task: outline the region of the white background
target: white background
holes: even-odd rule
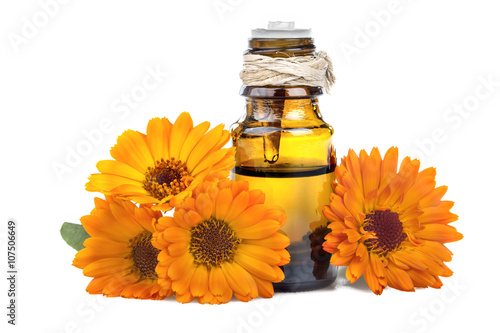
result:
[[[25,0],[0,3],[0,35],[1,185],[0,198],[1,243],[0,326],[10,332],[125,332],[158,330],[164,332],[286,332],[412,332],[495,331],[498,312],[497,236],[499,187],[498,162],[500,89],[499,2],[483,0],[468,1],[446,0],[287,1],[237,0],[167,1]],[[197,124],[208,119],[213,124],[225,123],[228,127],[243,114],[243,98],[238,94],[241,83],[238,76],[251,28],[264,27],[268,20],[294,20],[299,27],[311,27],[318,49],[327,51],[333,60],[337,82],[332,94],[319,99],[324,119],[334,127],[338,158],[344,156],[350,147],[358,151],[377,146],[383,151],[394,145],[400,147],[400,157],[408,155],[421,158],[423,167],[437,166],[437,184],[450,186],[445,198],[457,202],[452,211],[461,217],[454,225],[466,236],[462,241],[449,245],[455,256],[449,265],[455,273],[440,290],[421,289],[412,294],[386,289],[381,297],[373,295],[362,281],[351,286],[342,275],[328,290],[281,295],[271,300],[258,299],[247,303],[233,302],[223,306],[180,305],[173,298],[160,302],[104,298],[85,294],[89,279],[71,265],[75,252],[58,236],[62,221],[76,222],[92,210],[94,194],[85,192],[84,185],[98,160],[109,158],[109,150],[120,133],[127,129],[145,131],[148,120],[159,115],[175,119],[181,111],[189,111]],[[6,222],[14,218],[18,225],[18,326],[7,325]],[[169,72],[158,77],[159,84],[140,97],[141,84],[150,71]],[[126,107],[122,99],[134,92],[140,101],[132,101],[133,107]],[[77,149],[86,153],[80,159],[69,155]],[[66,165],[65,173],[55,173],[54,165]],[[95,133],[91,146],[84,133]]]

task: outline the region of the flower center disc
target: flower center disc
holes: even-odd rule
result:
[[[140,271],[141,277],[154,279],[158,277],[157,276],[155,269],[158,263],[157,257],[160,252],[160,250],[154,247],[151,242],[152,234],[149,232],[145,232],[135,237],[131,242],[132,252],[132,256],[134,263],[135,267]]]
[[[169,160],[160,159],[160,161],[156,161],[154,167],[148,167],[143,184],[145,190],[149,192],[154,198],[160,200],[170,195],[175,195],[185,190],[189,184],[182,179],[186,176],[189,176],[186,165],[180,161],[173,158]]]
[[[389,210],[383,211],[375,211],[374,213],[366,215],[365,223],[363,227],[365,231],[374,232],[378,239],[370,239],[364,242],[369,250],[373,251],[381,255],[387,255],[388,252],[398,249],[407,236],[403,231],[403,226],[399,219],[399,215],[396,213]]]
[[[234,232],[225,222],[213,219],[202,222],[192,229],[190,248],[190,252],[193,253],[194,261],[199,264],[205,264],[211,266],[218,266],[224,262],[233,260],[237,245],[241,243],[241,240],[235,236]]]

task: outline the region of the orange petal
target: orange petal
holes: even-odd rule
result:
[[[178,260],[173,261],[168,270],[168,275],[173,281],[181,279],[189,270],[193,264],[193,259],[194,261],[193,255],[190,253],[185,253],[185,254],[177,259]]]
[[[343,257],[340,253],[341,252],[337,252],[333,254],[331,258],[330,263],[335,266],[346,266],[350,263],[354,256]]]
[[[337,217],[336,221],[337,220],[340,221],[344,221],[345,217],[350,216],[352,215],[349,210],[345,207],[344,201],[341,197],[335,196],[331,202],[330,204],[330,208]],[[335,220],[330,220],[330,222],[334,222]]]
[[[346,159],[347,168],[349,172],[353,177],[356,182],[360,187],[360,189],[362,189],[363,183],[362,179],[360,162],[358,157],[354,151],[355,150],[349,149]]]
[[[377,277],[377,276],[371,264],[367,266],[364,275],[364,277],[365,281],[371,290],[377,295],[383,294],[382,293],[384,288],[386,287],[387,283],[387,279]]]
[[[387,200],[382,204],[389,207],[400,203],[405,193],[413,184],[418,173],[419,165],[418,160],[410,160],[409,157],[406,157],[401,164],[400,172],[394,176],[390,183],[391,193]]]
[[[203,122],[198,125],[191,130],[182,146],[179,156],[180,161],[187,161],[193,150],[204,135],[210,127],[210,122]]]
[[[442,282],[435,276],[425,271],[416,270],[412,269],[413,270],[408,270],[407,272],[409,276],[412,280],[415,287],[425,288],[430,287],[435,288],[439,288],[442,286]]]
[[[275,250],[281,250],[287,247],[291,243],[288,237],[280,233],[274,233],[268,237],[260,239],[245,239],[243,244],[254,245]]]
[[[418,238],[444,243],[457,241],[463,238],[462,234],[456,231],[454,227],[448,225],[438,224],[424,224],[422,229],[413,233]]]
[[[187,270],[185,274],[178,280],[172,281],[171,286],[173,291],[177,294],[187,294],[192,297],[192,296],[189,290],[190,290],[190,285],[192,277],[197,267],[198,266],[191,264],[193,265],[189,265]]]
[[[233,291],[228,287],[223,295],[220,296],[214,295],[216,302],[214,301],[213,305],[214,304],[223,304],[227,303],[231,300],[233,295]]]
[[[221,268],[219,267],[211,267],[209,277],[209,289],[211,293],[215,296],[220,296],[224,295],[229,287],[224,276],[224,274]]]
[[[182,243],[178,243],[170,244],[168,246],[168,254],[172,257],[179,257],[189,251],[189,242],[180,242]]]
[[[248,192],[249,194],[249,199],[248,206],[251,206],[259,204],[264,204],[265,200],[265,195],[263,191],[256,189]]]
[[[266,280],[276,282],[280,282],[276,280],[276,276],[274,270],[270,265],[260,260],[254,258],[250,256],[244,254],[240,252],[235,255],[235,261],[248,272],[254,276]]]
[[[190,285],[190,290],[191,294],[195,297],[199,297],[204,295],[204,294],[208,292],[208,271],[206,266],[204,265],[198,265],[194,273],[193,274]]]
[[[170,140],[169,145],[169,154],[171,158],[179,159],[179,155],[182,147],[189,133],[193,128],[193,122],[191,116],[186,112],[182,112],[176,120],[172,128]]]
[[[196,197],[196,210],[201,216],[203,220],[210,220],[212,216],[213,210],[213,205],[211,200],[208,194],[204,193],[202,193]]]
[[[144,178],[144,173],[140,172],[136,169],[126,163],[114,160],[102,160],[97,163],[97,168],[101,173],[106,174],[110,174],[119,176],[133,180],[138,181],[141,185]]]
[[[443,197],[447,191],[448,187],[446,186],[441,186],[436,188],[430,193],[419,201],[420,206],[422,209],[428,207],[433,207],[438,205]]]
[[[189,243],[191,239],[191,233],[187,230],[182,228],[176,227],[168,227],[163,233],[163,237],[167,242],[172,243]]]
[[[215,218],[221,221],[224,221],[225,219],[226,214],[231,203],[233,199],[231,191],[229,188],[221,189],[216,199],[215,208]]]
[[[372,268],[375,275],[380,278],[386,276],[385,268],[383,264],[381,259],[376,255],[372,253],[372,254],[369,255],[370,263],[371,268]]]
[[[453,222],[458,220],[458,215],[449,212],[449,209],[438,207],[428,207],[423,209],[423,214],[419,218],[419,222],[423,224],[433,223],[446,224]]]
[[[244,211],[231,221],[229,222],[229,226],[236,230],[242,229],[250,227],[255,224],[260,222],[263,218],[267,210],[266,206],[262,204],[251,206]]]
[[[189,229],[197,224],[202,221],[202,216],[197,212],[193,210],[188,210],[183,216],[185,224]]]
[[[420,249],[420,251],[424,252],[428,255],[434,258],[435,260],[448,262],[452,260],[452,252],[444,245],[438,242],[434,241],[425,241],[423,245]]]
[[[377,159],[376,155],[372,156],[370,154],[366,159],[362,166],[363,189],[365,197],[373,190],[379,189],[380,181],[380,165],[381,161]]]
[[[209,169],[213,166],[218,162],[222,160],[223,160],[227,153],[227,150],[219,150],[206,154],[200,162],[191,170],[191,174],[194,176],[198,175],[200,173],[204,170]]]
[[[346,257],[351,256],[355,254],[358,246],[358,242],[353,243],[349,242],[347,239],[345,240],[339,244],[337,248],[338,248],[341,255]]]
[[[111,203],[109,206],[112,213],[117,221],[119,221],[120,227],[127,230],[132,234],[139,234],[144,230],[141,224],[137,222],[134,215],[131,215],[122,205],[122,203],[119,204],[115,203]]]
[[[422,259],[420,254],[420,257],[416,251],[403,250],[401,251],[397,251],[392,254],[391,259],[396,260],[409,267],[421,270],[427,270],[428,266],[420,259]]]
[[[396,173],[397,172],[398,158],[398,147],[392,147],[388,149],[381,164],[380,186],[379,189],[381,191],[388,185]]]
[[[254,277],[254,279],[258,289],[258,293],[260,297],[267,298],[271,298],[274,294],[274,290],[273,286],[271,282]]]
[[[150,149],[153,157],[155,161],[159,161],[162,159],[168,160],[170,156],[169,153],[169,146],[170,136],[172,125],[167,118],[159,119],[161,118],[153,118],[148,122],[147,129],[147,137]]]
[[[234,198],[229,207],[226,214],[226,218],[225,221],[229,223],[230,223],[246,209],[248,208],[250,199],[249,194],[247,191],[245,191],[238,194],[234,197],[234,192],[233,195]]]
[[[362,259],[361,257],[355,256],[349,264],[349,265],[346,270],[346,278],[352,283],[353,283],[361,277],[364,273],[368,264],[368,260],[366,259]]]
[[[257,286],[254,279],[242,267],[235,263],[226,263],[221,264],[222,271],[229,286],[235,293],[244,296],[248,296],[254,298],[258,296],[258,291]]]
[[[108,239],[118,242],[123,242],[123,240],[127,240],[134,236],[127,232],[127,230],[120,228],[119,224],[109,210],[100,209],[96,213],[97,216],[91,215],[83,216],[80,220],[82,225],[87,232],[92,236],[101,236]]]
[[[179,294],[181,293],[176,293],[176,300],[180,303],[184,304],[189,303],[193,301],[195,297],[190,294],[192,293]]]
[[[399,268],[394,265],[389,261],[387,268],[387,273],[388,285],[393,288],[403,291],[414,291],[414,285],[411,278],[406,271]]]
[[[344,198],[344,202],[347,209],[348,209],[352,216],[356,218],[358,214],[363,212],[363,203],[364,201],[362,196],[360,196],[360,192],[350,190],[345,194]],[[358,193],[359,195],[356,194]]]
[[[223,125],[221,124],[208,132],[203,136],[193,149],[187,161],[188,170],[192,170],[200,163],[207,153],[213,151],[214,147],[219,141],[223,133]]]
[[[83,275],[91,277],[99,277],[103,276],[108,275],[118,274],[118,276],[128,273],[128,269],[130,268],[130,264],[122,258],[105,258],[93,262],[88,264],[83,270]]]
[[[279,264],[281,260],[280,256],[276,252],[269,248],[260,246],[253,245],[244,243],[238,245],[238,252],[254,258],[262,261],[270,265],[275,265]]]
[[[107,287],[105,286],[114,278],[113,274],[108,276],[104,276],[96,278],[93,278],[91,282],[87,285],[86,291],[90,294],[101,294],[103,293],[103,289]]]
[[[111,156],[118,161],[128,164],[135,169],[144,174],[149,166],[154,166],[154,161],[149,148],[146,135],[136,131],[128,130],[117,138],[117,143],[110,151]]]
[[[111,174],[90,174],[89,181],[86,185],[86,191],[97,192],[95,191],[102,192],[108,194],[116,188],[120,186],[127,185],[132,185],[136,188],[139,188],[143,185],[140,181],[119,175]]]
[[[239,229],[235,230],[235,232],[238,238],[249,239],[259,239],[266,238],[272,235],[278,231],[281,227],[277,221],[273,220],[262,220],[257,223],[249,227],[243,229]]]
[[[353,229],[344,229],[343,232],[344,233],[346,234],[349,242],[354,243],[358,241],[361,237],[360,233],[357,231]]]
[[[98,260],[112,257],[113,258],[123,258],[129,254],[130,250],[126,244],[122,243],[118,243],[104,238],[96,237],[91,237],[84,241],[84,248],[77,253],[73,261],[73,265],[81,269],[85,268],[89,264]]]
[[[405,210],[412,206],[417,204],[420,200],[422,198],[429,194],[435,187],[436,183],[434,178],[428,177],[417,182],[412,186],[405,192],[403,201],[399,208],[401,210]]]

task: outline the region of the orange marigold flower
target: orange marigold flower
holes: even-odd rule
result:
[[[205,180],[214,180],[227,178],[234,165],[234,148],[220,149],[228,142],[230,135],[228,131],[224,130],[222,124],[207,132],[210,126],[210,122],[204,122],[194,127],[189,113],[184,112],[177,119],[173,125],[167,118],[154,118],[149,121],[146,135],[132,130],[127,130],[118,138],[117,144],[109,151],[114,160],[104,160],[97,163],[97,168],[101,173],[91,175],[86,186],[86,190],[100,192],[134,201],[141,204],[155,204],[152,209],[171,210],[173,201],[180,200],[189,195],[196,185]]]
[[[95,206],[90,215],[81,217],[81,222],[84,228],[91,237],[84,241],[85,248],[81,250],[76,254],[73,265],[83,270],[85,276],[93,277],[86,290],[91,294],[101,294],[112,297],[120,296],[126,298],[153,299],[162,299],[174,294],[166,284],[159,285],[155,269],[158,262],[157,257],[159,250],[154,247],[151,242],[153,227],[153,221],[161,217],[161,213],[146,207],[139,208],[131,202],[106,196],[106,201],[95,197]]]
[[[393,147],[387,151],[383,160],[377,148],[373,148],[369,156],[363,149],[358,157],[352,149],[335,170],[336,179],[332,186],[333,192],[330,197],[331,204],[325,207],[323,212],[326,218],[331,222],[328,227],[332,230],[325,238],[324,249],[332,254],[331,264],[338,266],[347,266],[346,277],[351,283],[363,275],[367,284],[374,293],[380,295],[386,286],[405,291],[414,291],[414,287],[426,287],[439,288],[443,285],[438,276],[449,277],[453,272],[443,263],[451,261],[452,253],[442,244],[461,240],[463,236],[448,224],[457,220],[458,216],[450,212],[454,202],[441,200],[447,190],[446,186],[436,187],[434,167],[419,171],[420,161],[405,157],[397,171],[398,149]]]
[[[153,243],[161,251],[158,257],[159,263],[156,269],[160,285],[172,288],[179,302],[185,303],[197,298],[199,303],[219,304],[228,302],[234,294],[240,301],[248,301],[259,296],[266,298],[273,297],[274,291],[272,283],[281,281],[285,278],[281,266],[287,264],[291,258],[285,248],[289,245],[289,239],[279,231],[286,221],[285,213],[277,209],[269,209],[264,205],[265,195],[261,190],[249,190],[247,182],[241,181],[237,182],[226,179],[217,184],[206,182],[197,187],[192,196],[177,204],[173,217],[162,217],[156,222]]]

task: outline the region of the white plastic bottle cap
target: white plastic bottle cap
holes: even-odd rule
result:
[[[270,39],[283,38],[311,38],[311,29],[295,29],[295,22],[273,21],[269,21],[267,29],[260,28],[251,30],[251,38],[266,38]]]

